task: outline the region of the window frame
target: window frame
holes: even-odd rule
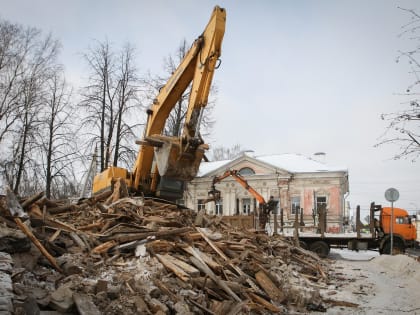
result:
[[[244,215],[249,215],[251,212],[251,206],[252,202],[251,198],[242,198],[242,209],[241,213]],[[249,211],[246,211],[245,207],[246,205],[248,209],[247,210]]]
[[[290,199],[290,211],[291,215],[296,215],[296,207],[297,203],[299,205],[297,211],[298,209],[298,214],[302,213],[301,212],[301,197],[299,196],[291,196]],[[294,199],[296,200],[297,198],[298,202],[298,203],[294,201]]]
[[[316,198],[316,208],[318,212],[318,210],[320,205],[326,204],[325,205],[325,209],[327,212],[328,206],[328,197],[325,195],[317,195]],[[318,198],[325,198],[325,201],[318,201]]]
[[[197,199],[197,211],[204,210],[206,210],[205,207],[206,204],[204,203],[204,199]]]
[[[254,170],[250,167],[244,167],[242,168],[238,171],[238,173],[239,175],[244,176],[254,175],[256,174]]]
[[[223,215],[223,198],[221,198],[215,202],[215,214],[218,215]]]

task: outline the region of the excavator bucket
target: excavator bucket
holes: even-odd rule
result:
[[[211,190],[209,191],[208,192],[209,200],[214,200],[215,202],[220,200],[221,198],[221,191],[216,189],[214,185],[213,185]]]
[[[184,153],[179,142],[169,141],[164,141],[160,147],[155,147],[155,156],[158,169],[160,176],[185,181],[190,181],[196,177],[202,159],[207,148],[207,145],[200,145],[195,149]]]

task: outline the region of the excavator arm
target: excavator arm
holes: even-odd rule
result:
[[[245,189],[258,201],[259,205],[259,209],[257,209],[258,223],[260,229],[264,231],[270,212],[273,211],[277,206],[279,201],[275,201],[272,196],[268,202],[265,201],[264,197],[248,184],[247,180],[239,174],[237,170],[226,170],[222,175],[214,177],[212,183],[212,189],[208,192],[209,198],[205,201],[208,202],[212,201],[216,202],[221,199],[221,194],[219,190],[218,191],[214,185],[220,182],[226,178],[231,176]]]
[[[239,174],[237,170],[226,170],[222,175],[214,177],[212,183],[212,189],[208,192],[210,199],[216,200],[220,199],[220,191],[219,191],[215,188],[215,184],[219,183],[220,182],[224,179],[231,176],[245,189],[257,200],[260,205],[264,205],[267,203],[266,202],[262,195],[261,195],[254,189],[249,185],[246,179]]]
[[[199,133],[200,123],[203,111],[207,104],[213,76],[218,65],[225,28],[226,14],[224,9],[216,6],[204,31],[195,41],[175,71],[154,100],[152,105],[147,111],[147,122],[142,140],[135,142],[141,145],[132,172],[116,167],[111,167],[99,175],[93,190],[94,193],[109,188],[116,177],[124,178],[130,190],[169,199],[176,199],[182,196],[183,182],[192,180],[196,175],[208,145],[204,143]],[[162,134],[169,114],[190,84],[191,88],[186,117],[181,137],[166,136]],[[168,184],[165,189],[164,183]]]

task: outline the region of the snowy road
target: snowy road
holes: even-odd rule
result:
[[[336,306],[327,308],[327,312],[322,314],[362,314],[388,314],[392,315],[407,314],[420,314],[420,294],[418,290],[420,285],[420,263],[414,259],[405,255],[397,255],[393,256],[385,255],[379,256],[377,252],[367,251],[353,252],[346,250],[332,250],[329,258],[332,260],[330,275],[332,280],[327,290],[322,290],[321,295],[326,299],[356,303],[359,307],[350,307]]]

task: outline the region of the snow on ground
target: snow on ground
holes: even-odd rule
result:
[[[420,314],[420,263],[415,259],[406,255],[380,255],[373,251],[364,251],[354,252],[347,250],[333,249],[329,257],[332,261],[331,266],[331,282],[327,289],[321,290],[321,295],[326,299],[356,303],[359,307],[352,307],[336,306],[327,308],[327,313],[312,313],[315,314],[343,315],[352,314],[384,314],[388,315],[409,314]]]

